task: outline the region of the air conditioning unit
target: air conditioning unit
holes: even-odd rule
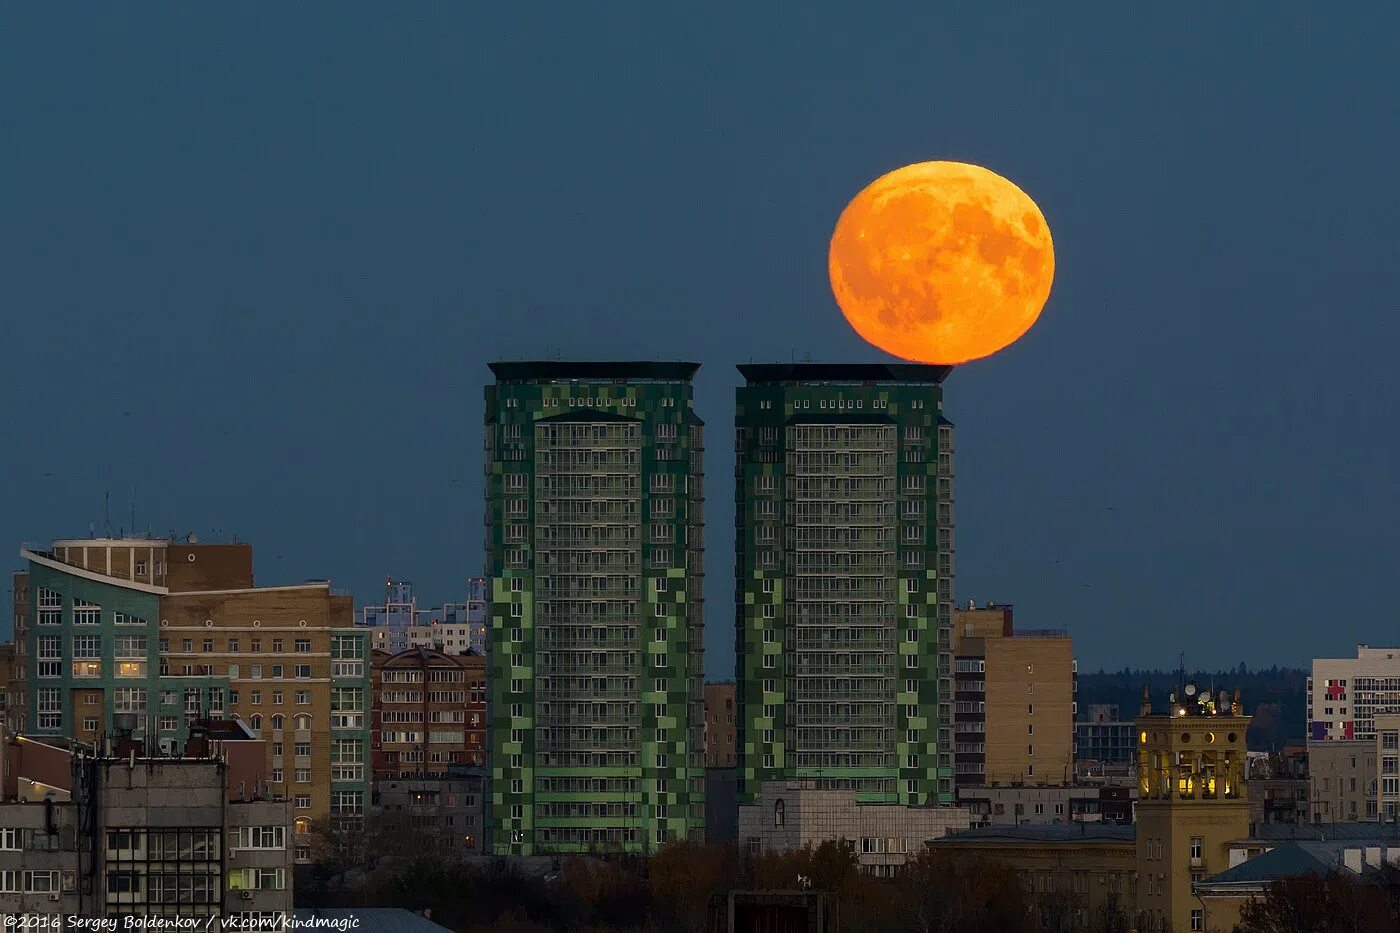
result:
[[[240,898],[244,900],[252,900],[252,891],[244,891],[240,893]]]
[[[60,899],[60,895],[57,891],[49,894],[49,900],[53,902],[58,902]]]

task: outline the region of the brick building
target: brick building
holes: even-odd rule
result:
[[[396,653],[372,652],[371,723],[371,765],[375,779],[441,776],[454,767],[484,767],[486,751],[485,657],[475,653],[451,654],[428,648],[412,648]]]

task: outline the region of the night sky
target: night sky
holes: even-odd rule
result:
[[[482,390],[492,358],[683,358],[701,361],[696,407],[708,424],[708,674],[732,672],[732,420],[736,362],[887,360],[844,325],[826,284],[826,243],[846,199],[883,172],[927,158],[978,162],[1013,180],[1039,202],[1055,236],[1058,279],[1040,324],[1007,352],[957,369],[946,383],[945,411],[957,424],[957,598],[1014,602],[1021,626],[1070,628],[1082,668],[1173,665],[1181,649],[1192,666],[1286,663],[1396,640],[1393,583],[1397,552],[1400,139],[1393,69],[1400,14],[1394,4],[1348,4],[1345,18],[1310,4],[1014,5],[873,12],[871,4],[608,4],[6,4],[0,8],[0,538],[18,568],[17,544],[102,531],[107,491],[113,527],[137,527],[253,540],[260,584],[328,577],[367,600],[390,574],[414,580],[423,602],[454,600],[482,566]]]

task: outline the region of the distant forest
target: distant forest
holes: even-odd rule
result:
[[[1242,663],[1238,668],[1226,671],[1195,671],[1185,675],[1200,687],[1233,692],[1238,688],[1246,712],[1254,717],[1247,734],[1249,749],[1259,751],[1275,751],[1290,743],[1301,743],[1305,738],[1307,701],[1306,688],[1309,671],[1303,669],[1275,667],[1251,670]],[[1087,718],[1087,707],[1094,704],[1117,704],[1122,718],[1129,721],[1138,715],[1144,686],[1148,686],[1155,711],[1165,709],[1168,694],[1178,686],[1182,675],[1178,671],[1124,670],[1115,672],[1079,672],[1077,701],[1080,718]]]

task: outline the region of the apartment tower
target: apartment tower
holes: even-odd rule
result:
[[[744,807],[756,805],[768,785],[850,793],[854,803],[919,806],[954,802],[951,688],[953,425],[942,416],[941,384],[951,367],[896,364],[774,364],[739,366],[747,383],[736,392],[736,644],[741,833],[745,833]]]
[[[678,362],[555,362],[495,362],[496,382],[486,388],[486,547],[489,583],[488,832],[493,852],[504,854],[582,851],[595,848],[647,853],[670,840],[703,836],[703,424],[693,411],[691,380],[699,364]]]

